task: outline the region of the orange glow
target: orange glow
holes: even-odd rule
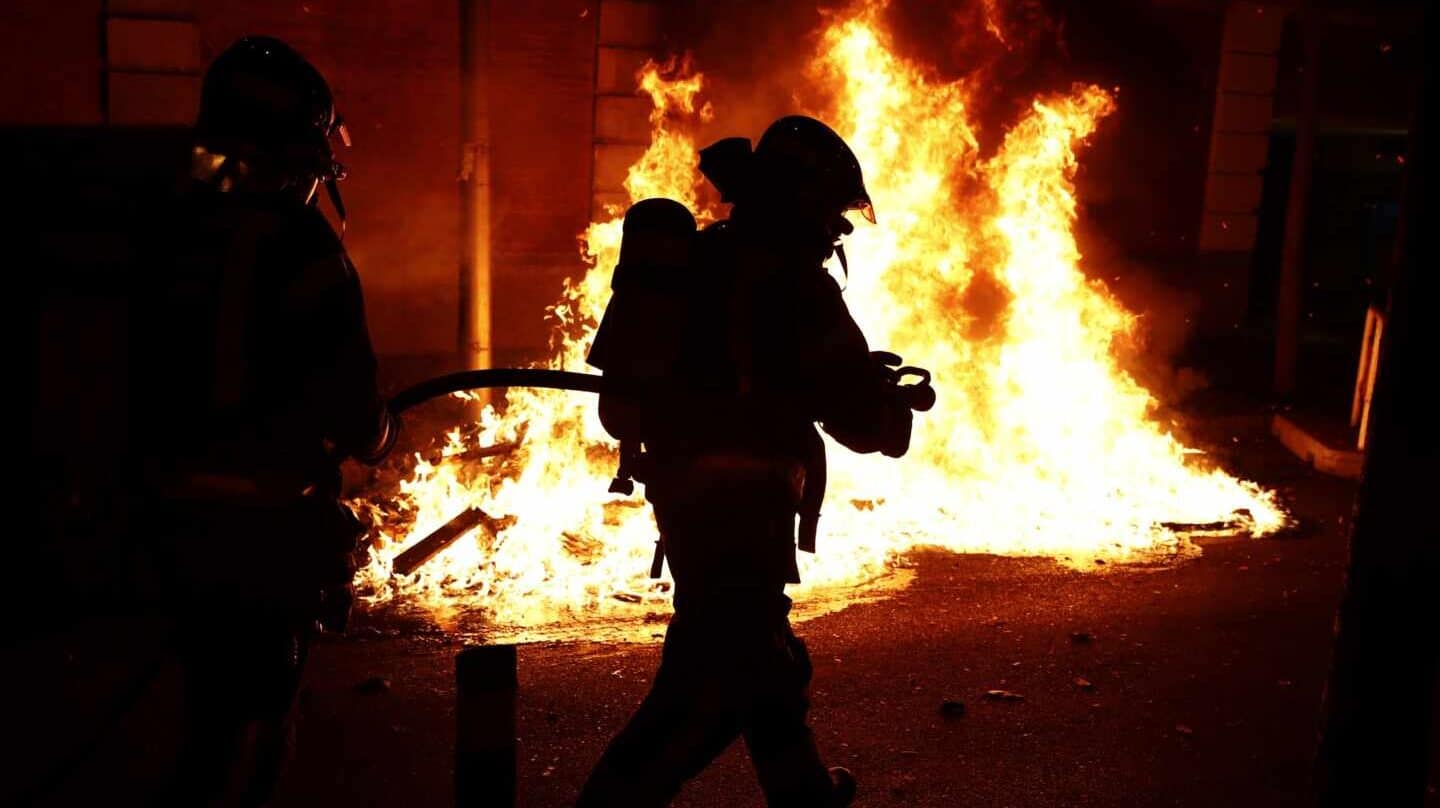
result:
[[[827,120],[851,143],[864,167],[880,225],[861,223],[846,243],[852,269],[846,299],[872,343],[934,370],[939,404],[917,417],[911,453],[898,462],[831,449],[831,479],[817,556],[802,555],[803,592],[828,588],[851,592],[857,584],[899,585],[893,571],[904,552],[927,544],[956,551],[1048,556],[1087,570],[1094,562],[1181,557],[1199,552],[1188,538],[1165,525],[1234,522],[1254,536],[1274,532],[1286,521],[1272,494],[1222,472],[1155,422],[1156,400],[1117,365],[1116,355],[1139,325],[1100,282],[1085,278],[1074,236],[1076,150],[1115,106],[1111,94],[1091,85],[1034,101],[991,155],[981,155],[963,81],[943,82],[893,53],[874,2],[830,20],[808,74],[820,86],[837,88]],[[467,446],[457,431],[439,464],[420,462],[400,491],[364,504],[374,512],[404,513],[405,530],[381,535],[360,581],[373,600],[410,598],[443,619],[452,611],[484,609],[496,625],[521,637],[549,636],[663,609],[669,586],[646,578],[655,535],[649,509],[605,493],[616,455],[588,396],[547,391],[510,390],[503,417],[487,410],[475,444],[520,443],[505,462],[487,467],[458,459]],[[698,102],[704,76],[676,64],[645,67],[637,81],[654,103],[652,144],[626,179],[631,200],[665,195],[687,204],[704,224],[718,212],[697,209],[697,153],[685,125],[711,113]],[[566,288],[557,307],[556,352],[546,366],[578,371],[608,297],[623,211],[613,209],[581,238],[589,270]],[[493,541],[477,531],[406,578],[390,575],[393,555],[473,504],[515,521]]]
[[[1000,16],[999,0],[982,0],[982,5],[984,16],[985,29],[1003,46],[1010,47],[998,20]]]

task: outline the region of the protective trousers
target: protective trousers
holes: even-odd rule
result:
[[[792,633],[787,620],[789,601],[778,586],[767,590],[677,591],[676,612],[667,631],[660,667],[651,690],[626,727],[612,741],[583,790],[578,805],[582,808],[605,806],[644,808],[669,805],[685,781],[695,777],[739,736],[744,738],[767,801],[772,808],[818,808],[833,804],[832,783],[818,753],[806,719],[811,666],[804,644]]]
[[[315,592],[328,577],[320,575],[327,540],[308,524],[296,525],[290,509],[249,508],[209,503],[165,503],[148,511],[159,558],[174,589],[174,607],[180,621],[178,639],[183,678],[183,744],[174,782],[162,806],[260,806],[269,802],[292,751],[292,711],[313,630]]]
[[[291,712],[309,642],[309,633],[287,615],[225,611],[192,621],[182,651],[185,678],[184,739],[176,784],[164,804],[178,806],[261,806],[269,802],[293,747]]]
[[[796,580],[793,487],[784,476],[768,472],[759,475],[715,474],[703,479],[672,472],[646,485],[675,583],[674,614],[666,635],[661,664],[651,690],[626,727],[612,741],[582,792],[580,807],[644,808],[668,805],[686,781],[695,777],[739,736],[744,738],[768,804],[774,808],[819,808],[834,804],[834,787],[806,722],[811,665],[805,646],[790,630],[785,583]]]

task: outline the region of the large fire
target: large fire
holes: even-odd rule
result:
[[[874,2],[830,21],[808,74],[820,84],[839,88],[825,118],[855,147],[881,223],[859,226],[846,243],[852,269],[845,298],[873,344],[933,369],[940,402],[917,418],[911,453],[898,462],[831,449],[831,479],[817,556],[802,556],[802,590],[882,580],[908,549],[931,545],[955,551],[1051,556],[1076,566],[1196,552],[1179,524],[1229,523],[1256,536],[1274,532],[1286,521],[1272,494],[1214,468],[1154,420],[1155,399],[1118,365],[1116,355],[1137,328],[1137,318],[1081,271],[1075,238],[1074,151],[1114,107],[1113,97],[1092,85],[1035,100],[992,155],[982,156],[967,107],[968,84],[940,81],[893,53]],[[374,600],[410,598],[439,615],[462,609],[483,610],[493,624],[517,631],[654,612],[669,588],[646,577],[656,532],[648,507],[606,492],[616,455],[589,396],[548,391],[511,390],[500,413],[487,409],[477,429],[452,432],[442,460],[421,460],[397,493],[365,503],[382,525],[360,582]],[[688,205],[703,223],[717,214],[699,206],[696,145],[686,125],[712,114],[699,100],[704,78],[684,65],[648,66],[638,79],[654,103],[652,144],[626,182],[632,200],[665,195]],[[552,368],[585,370],[584,356],[609,295],[623,212],[616,209],[582,236],[589,270],[562,293]],[[477,529],[409,576],[392,575],[394,555],[473,505],[507,520],[496,529]],[[514,451],[476,461],[474,448],[508,444]]]

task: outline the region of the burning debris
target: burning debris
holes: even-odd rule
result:
[[[478,527],[484,532],[487,542],[492,545],[497,539],[499,531],[514,523],[514,518],[497,520],[477,507],[472,507],[457,515],[439,528],[395,557],[393,568],[396,575],[409,575],[415,572],[418,568],[468,533]]]
[[[882,3],[870,3],[830,20],[808,73],[818,87],[835,87],[829,110],[819,112],[853,145],[866,173],[880,224],[859,227],[847,242],[851,266],[846,297],[860,324],[879,344],[933,367],[940,405],[916,422],[912,453],[893,469],[836,453],[823,529],[825,551],[802,564],[803,587],[854,586],[888,573],[901,553],[924,544],[956,551],[1053,556],[1086,570],[1106,561],[1196,553],[1189,534],[1219,530],[1265,536],[1287,521],[1273,494],[1215,468],[1153,418],[1156,402],[1116,361],[1140,324],[1098,281],[1086,279],[1074,236],[1076,151],[1116,105],[1110,93],[1079,84],[1066,94],[1036,98],[991,154],[982,154],[968,104],[976,76],[946,82],[895,54],[881,19]],[[547,390],[514,389],[461,441],[457,430],[440,462],[418,461],[411,478],[367,504],[407,517],[378,536],[362,580],[374,602],[404,596],[436,610],[485,609],[497,624],[525,630],[581,615],[638,617],[668,597],[668,587],[645,578],[656,534],[648,509],[623,507],[606,489],[617,455],[588,397]],[[651,146],[629,172],[631,201],[662,195],[687,205],[703,225],[716,216],[699,201],[696,145],[687,129],[715,113],[700,101],[704,77],[683,65],[648,65],[637,78],[654,105]],[[622,210],[613,210],[582,237],[589,271],[569,285],[553,311],[558,324],[551,370],[580,370],[606,300],[620,240]],[[511,513],[513,523],[488,522],[486,541],[460,542],[473,513]],[[477,468],[477,447],[506,446],[502,464]]]
[[[1011,702],[1021,702],[1026,699],[1022,694],[1002,689],[994,689],[985,691],[985,698],[992,701]]]

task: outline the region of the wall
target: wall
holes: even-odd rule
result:
[[[583,270],[577,238],[589,222],[594,110],[594,74],[597,21],[596,4],[587,0],[538,0],[521,4],[492,0],[493,82],[491,89],[493,245],[495,267],[493,321],[497,366],[544,356],[549,334],[544,309],[558,300],[563,278]]]
[[[102,68],[101,33],[102,0],[79,0],[59,4],[42,0],[8,0],[0,6],[0,125],[94,125],[103,122],[101,86]]]
[[[354,147],[341,155],[351,174],[342,186],[350,216],[346,244],[363,277],[372,332],[379,352],[385,355],[434,355],[454,351],[457,323],[458,212],[455,180],[459,150],[459,61],[458,4],[444,0],[251,0],[243,4],[201,0],[198,14],[206,56],[212,56],[247,32],[281,37],[306,55],[328,77],[353,139]]]
[[[193,92],[162,98],[144,122],[116,107],[121,98],[109,91],[116,65],[107,74],[107,17],[123,14],[148,30],[166,30],[145,20],[183,20],[170,27],[192,38],[198,28],[200,65],[247,32],[272,35],[292,43],[328,77],[355,142],[341,157],[351,175],[342,185],[350,216],[346,243],[363,277],[372,334],[392,382],[453,365],[457,340],[459,216],[458,203],[460,67],[459,2],[455,0],[124,0],[54,3],[18,0],[0,8],[0,129],[13,133],[45,129],[88,130],[115,123],[175,124],[193,119]],[[590,0],[539,0],[522,4],[494,0],[492,14],[493,49],[491,56],[495,343],[497,362],[525,361],[543,356],[548,335],[543,309],[557,300],[563,277],[581,270],[576,236],[589,223],[598,6]],[[119,130],[96,128],[87,138],[132,141]],[[141,55],[163,51],[170,43],[158,40],[138,45]],[[25,136],[28,143],[61,142]]]

